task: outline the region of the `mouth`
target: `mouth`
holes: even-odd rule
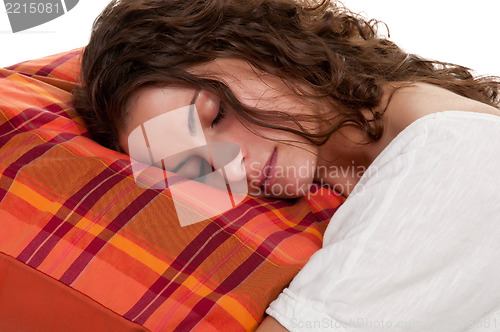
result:
[[[263,168],[262,173],[260,189],[264,191],[268,191],[270,188],[272,184],[272,182],[274,178],[274,171],[276,166],[277,160],[277,149],[275,148],[272,154],[266,164]]]

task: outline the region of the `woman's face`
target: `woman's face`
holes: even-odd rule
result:
[[[153,123],[161,131],[147,144],[165,146],[172,150],[164,154],[175,155],[163,164],[168,170],[182,173],[186,176],[193,178],[200,174],[200,168],[210,165],[210,156],[190,148],[215,142],[227,142],[236,144],[241,150],[240,155],[225,168],[227,177],[236,180],[246,177],[249,194],[255,196],[286,198],[297,197],[307,194],[309,187],[313,183],[318,151],[315,146],[301,138],[290,133],[261,127],[251,123],[241,123],[235,116],[233,111],[214,94],[204,90],[175,86],[164,87],[143,87],[132,94],[128,102],[128,120],[119,137],[120,144],[124,151],[130,154],[129,135],[137,128],[144,129],[147,124]],[[190,71],[194,74],[213,77],[227,84],[241,103],[253,108],[281,111],[289,113],[311,114],[314,110],[301,99],[295,95],[277,78],[258,71],[242,61],[230,59],[219,59],[212,62],[194,67]],[[199,162],[205,158],[205,166]],[[282,141],[293,141],[291,145]],[[188,106],[194,104],[194,108]]]

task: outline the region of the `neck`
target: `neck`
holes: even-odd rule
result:
[[[320,149],[316,171],[316,176],[315,181],[319,183],[327,184],[338,192],[347,197],[350,194],[361,177],[371,164],[387,145],[390,140],[387,141],[384,137],[379,141],[367,144],[361,144],[359,140],[353,140],[353,138],[359,138],[359,130],[352,128],[342,128]]]
[[[365,171],[376,158],[402,130],[418,119],[426,115],[449,110],[485,113],[500,115],[500,111],[496,108],[466,97],[460,96],[448,90],[430,84],[420,83],[413,84],[388,84],[384,89],[384,94],[380,106],[380,110],[386,108],[383,115],[384,129],[382,137],[379,141],[363,145],[364,135],[360,130],[348,127],[342,128],[332,136],[330,140],[320,149],[318,159],[318,169],[322,172],[315,172],[319,175],[314,180],[329,185],[345,196],[349,195]],[[328,173],[322,170],[331,170]]]
[[[343,127],[333,135],[327,143],[320,148],[318,159],[318,163],[315,181],[319,183],[327,184],[346,197],[351,193],[361,177],[376,158],[397,135],[402,130],[401,124],[394,120],[390,110],[393,102],[391,100],[391,107],[388,106],[383,116],[384,126],[384,131],[380,140],[366,144],[366,135],[359,129],[351,127]],[[390,97],[396,88],[388,85],[384,90],[384,94],[379,107],[381,110],[385,109]]]

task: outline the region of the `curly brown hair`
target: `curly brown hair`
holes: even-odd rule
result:
[[[382,113],[374,110],[382,101],[382,87],[389,82],[424,82],[434,84],[466,97],[497,107],[500,102],[500,80],[496,77],[474,77],[469,69],[461,66],[422,58],[405,52],[377,31],[381,23],[375,20],[366,20],[335,1],[279,0],[113,0],[95,21],[90,41],[83,54],[81,82],[74,89],[74,106],[85,122],[92,137],[103,146],[119,150],[118,135],[126,120],[126,103],[131,93],[138,88],[147,85],[181,84],[209,90],[215,93],[234,110],[237,116],[260,126],[294,133],[318,145],[324,144],[334,132],[343,126],[351,126],[361,129],[366,135],[368,142],[379,140],[383,131]],[[323,132],[308,132],[301,124],[300,119],[280,111],[252,109],[239,102],[228,86],[215,78],[195,76],[187,70],[192,66],[212,61],[217,58],[230,58],[244,60],[257,69],[282,79],[298,94],[309,98],[328,99],[331,103],[331,114],[319,120],[330,123]],[[368,120],[363,109],[373,111]]]

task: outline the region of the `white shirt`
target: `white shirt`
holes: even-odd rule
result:
[[[397,136],[369,167],[344,204],[333,217],[324,236],[323,248],[316,253],[291,283],[269,307],[266,312],[291,331],[472,331],[500,331],[500,117],[481,113],[448,111],[428,115],[415,121]]]

